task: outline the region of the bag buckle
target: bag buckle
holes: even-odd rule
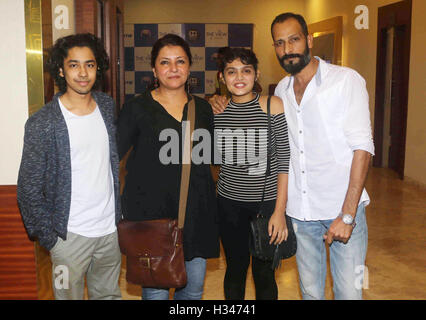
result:
[[[141,265],[142,268],[145,268],[150,269],[150,258],[148,257],[139,257],[139,261]]]

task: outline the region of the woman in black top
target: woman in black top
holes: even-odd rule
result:
[[[182,150],[182,121],[187,118],[188,101],[195,99],[196,118],[194,130],[205,129],[213,137],[214,118],[211,108],[206,100],[186,94],[185,86],[190,73],[189,69],[192,62],[191,52],[187,43],[179,36],[168,34],[154,44],[151,54],[151,63],[158,87],[131,100],[124,105],[118,121],[118,150],[121,158],[133,147],[127,161],[127,176],[122,198],[123,215],[125,219],[136,221],[166,218],[177,219],[179,202]],[[188,279],[186,287],[176,290],[174,299],[202,299],[206,262],[206,258],[219,257],[219,247],[215,188],[210,169],[210,159],[200,164],[196,163],[192,160],[186,214],[183,235],[185,262]],[[155,288],[142,288],[142,299],[168,299],[170,290]],[[193,143],[193,150],[202,141]]]

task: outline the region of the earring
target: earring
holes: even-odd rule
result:
[[[158,78],[154,77],[154,89],[157,89],[159,86],[158,82]]]

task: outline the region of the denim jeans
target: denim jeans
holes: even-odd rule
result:
[[[187,276],[187,284],[184,288],[175,289],[174,300],[201,300],[203,292],[204,282],[206,270],[206,259],[198,257],[189,261],[185,261],[185,265]],[[169,289],[151,288],[142,288],[142,300],[169,300]]]
[[[357,225],[353,230],[351,237],[346,244],[339,241],[333,241],[329,248],[330,254],[330,265],[333,281],[334,298],[337,300],[362,300],[362,288],[368,239],[368,231],[366,221],[364,204],[360,204],[358,208],[355,220]],[[308,221],[303,221],[292,218],[292,221],[296,235],[297,241],[297,248],[296,259],[298,268],[301,292],[304,300],[308,300],[325,299],[325,284],[327,269],[326,243],[322,238],[334,220]]]

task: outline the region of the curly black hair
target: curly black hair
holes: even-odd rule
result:
[[[91,33],[83,33],[79,34],[71,35],[57,39],[53,47],[49,51],[49,55],[46,64],[47,69],[55,81],[56,84],[61,92],[66,92],[67,86],[65,78],[60,76],[60,69],[64,70],[64,61],[68,55],[69,50],[75,47],[87,47],[91,49],[95,57],[97,65],[96,81],[93,88],[96,89],[102,84],[105,71],[109,69],[109,58],[100,39]]]
[[[219,62],[218,69],[222,74],[228,62],[230,63],[239,58],[243,64],[248,65],[252,65],[255,71],[257,71],[258,65],[258,59],[253,51],[245,48],[235,47],[231,48],[227,47],[222,53],[218,60]]]

